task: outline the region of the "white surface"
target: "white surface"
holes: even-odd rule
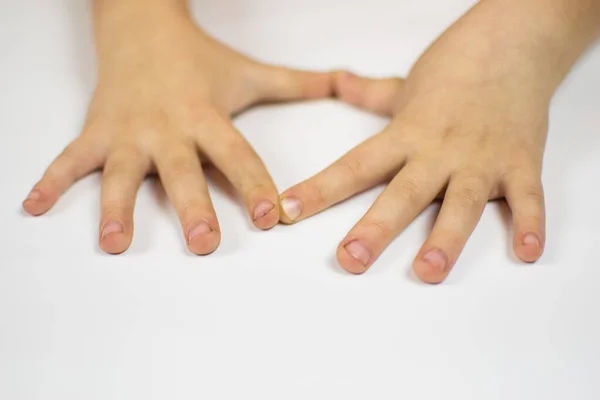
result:
[[[509,250],[508,228],[498,203],[491,205],[447,283],[433,287],[416,283],[408,269],[436,214],[433,206],[401,235],[367,274],[356,278],[341,271],[334,262],[335,245],[375,199],[376,189],[294,227],[279,227],[265,234],[251,227],[240,205],[216,186],[212,187],[224,239],[218,252],[203,259],[187,254],[174,211],[156,196],[150,181],[141,189],[136,214],[136,234],[130,251],[118,257],[104,255],[96,247],[99,175],[87,178],[70,190],[47,216],[36,219],[21,214],[20,202],[51,160],[78,132],[94,82],[94,55],[86,0],[1,0],[0,5],[0,222],[0,399],[106,400],[111,399],[409,399],[413,400],[600,399],[600,289],[598,182],[600,178],[600,53],[598,48],[582,60],[554,101],[544,175],[548,207],[548,246],[542,261],[531,267],[515,262]],[[202,25],[221,40],[265,61],[318,69],[345,67],[373,75],[404,74],[424,48],[474,1],[312,0],[196,0],[195,12]],[[330,101],[269,107],[248,112],[235,121],[263,157],[281,190],[307,177],[385,125],[386,121]]]

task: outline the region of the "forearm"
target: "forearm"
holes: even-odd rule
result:
[[[552,80],[554,85],[558,85],[576,61],[598,36],[600,32],[600,0],[483,0],[481,5],[482,13],[488,13],[488,17],[497,16],[496,21],[500,23],[504,20],[511,21],[507,23],[509,43],[515,43],[517,52],[522,51],[527,52],[518,55],[527,59],[526,53],[537,59],[531,60],[537,71],[548,74],[548,78]]]
[[[600,34],[600,0],[482,0],[452,26],[439,40],[455,50],[450,57],[458,57],[463,68],[460,72],[453,72],[466,80],[473,76],[478,77],[476,83],[484,83],[488,81],[529,82],[532,90],[545,92],[548,98],[552,94],[576,61]],[[450,64],[455,64],[456,58],[446,60]],[[440,46],[433,45],[432,54]]]

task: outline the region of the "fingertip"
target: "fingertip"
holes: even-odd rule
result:
[[[187,245],[189,250],[196,255],[207,255],[213,253],[219,246],[221,238],[220,232],[216,224],[212,225],[204,221],[199,221],[192,224],[188,230],[187,239]]]
[[[419,256],[413,261],[413,271],[418,278],[425,283],[432,284],[440,284],[445,280],[449,272],[449,265],[448,258],[444,252],[438,249],[432,249]]]
[[[264,200],[254,207],[253,216],[253,221],[254,225],[260,229],[265,230],[269,229],[275,226],[279,221],[280,217],[279,212],[279,208],[272,202],[268,200]]]
[[[24,211],[33,216],[37,216],[41,215],[45,213],[53,206],[56,201],[55,197],[45,192],[38,188],[36,188],[31,191],[27,197],[22,203],[22,207]]]
[[[415,274],[418,279],[425,283],[434,285],[442,283],[446,279],[447,275],[434,270],[429,264],[418,260],[413,265],[413,270]]]
[[[100,242],[100,246],[102,250],[109,254],[116,255],[121,254],[128,250],[131,243],[131,239],[122,233],[112,233],[104,237]]]
[[[331,97],[334,93],[335,85],[334,78],[330,72],[301,71],[284,67],[270,66],[262,66],[258,81],[261,95],[259,97],[263,100],[277,100],[282,101],[300,99],[315,99]]]
[[[108,221],[103,224],[100,233],[99,245],[102,250],[109,254],[116,255],[123,253],[128,249],[131,243],[132,239],[131,235],[126,234],[124,226],[121,222],[113,221]]]
[[[340,245],[337,250],[337,254],[336,254],[338,262],[343,269],[352,274],[359,275],[367,271],[371,261],[371,253],[365,245],[358,240],[354,240]]]
[[[280,217],[280,221],[285,224],[292,224],[297,222],[301,216],[304,208],[303,202],[298,198],[287,195],[282,195],[279,202],[280,207],[279,212]]]
[[[533,233],[525,233],[527,234],[521,235],[520,239],[515,241],[514,248],[515,253],[518,258],[522,261],[528,263],[533,263],[537,261],[541,256],[543,252],[543,248],[541,240],[540,241],[539,236]]]

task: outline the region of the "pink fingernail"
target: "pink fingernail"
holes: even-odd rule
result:
[[[360,262],[364,266],[366,267],[368,263],[371,256],[369,250],[361,243],[357,240],[355,240],[343,246],[351,257]]]
[[[253,220],[255,221],[265,216],[272,210],[275,208],[274,204],[271,202],[266,200],[261,202],[255,207],[254,211]]]
[[[445,254],[441,250],[437,249],[432,249],[427,252],[422,258],[422,260],[429,264],[430,267],[437,269],[440,271],[444,271],[447,266],[447,258]]]
[[[110,221],[105,224],[102,231],[101,238],[102,239],[103,239],[108,235],[114,233],[121,233],[124,231],[121,223],[114,221]]]
[[[541,243],[537,235],[536,235],[532,233],[529,233],[524,236],[522,243],[524,245],[533,245],[539,248],[541,245]]]
[[[26,201],[36,201],[40,199],[41,197],[41,192],[37,189],[35,189],[31,191],[25,200]]]
[[[292,221],[294,221],[301,215],[303,208],[301,201],[295,198],[285,198],[281,200],[281,207],[284,214]]]
[[[188,234],[188,244],[190,244],[193,240],[195,238],[201,235],[204,235],[211,232],[212,228],[204,221],[200,221],[194,225],[189,229]]]

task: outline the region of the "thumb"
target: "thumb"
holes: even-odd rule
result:
[[[348,72],[338,72],[335,76],[334,81],[335,91],[338,98],[345,102],[366,110],[379,114],[387,116],[393,116],[397,111],[404,83],[404,79],[398,78],[390,78],[376,79],[360,77]]]
[[[274,102],[315,99],[331,97],[333,94],[334,83],[332,74],[327,72],[315,72],[299,70],[284,67],[274,66],[266,66],[262,65],[253,80],[254,82],[258,102]]]

